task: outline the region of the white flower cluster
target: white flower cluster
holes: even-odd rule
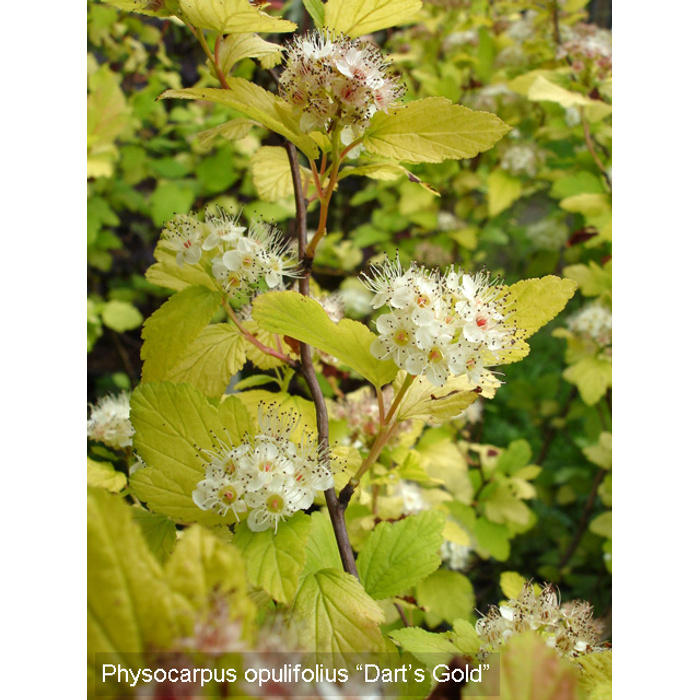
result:
[[[469,546],[459,544],[446,540],[441,547],[440,554],[443,561],[450,569],[458,571],[463,571],[469,562],[472,551]]]
[[[612,344],[612,314],[610,310],[600,304],[594,303],[584,307],[567,321],[567,325],[572,332],[585,338],[591,339],[599,345],[603,347],[608,346]]]
[[[90,439],[100,442],[111,448],[120,450],[131,446],[134,429],[129,418],[130,412],[129,395],[126,391],[116,396],[108,395],[100,399],[91,409],[90,417],[87,423],[87,434]]]
[[[512,599],[499,607],[491,606],[486,616],[476,622],[476,631],[486,645],[494,649],[505,643],[511,636],[533,630],[544,636],[547,644],[558,651],[560,655],[573,657],[600,650],[597,646],[599,633],[593,618],[593,610],[589,603],[582,601],[575,601],[561,608],[557,592],[550,583],[538,594],[532,583],[527,582],[523,587],[517,599]]]
[[[568,230],[565,224],[558,220],[550,218],[545,218],[527,227],[526,235],[535,246],[542,250],[558,250],[566,244],[568,237]]]
[[[579,78],[585,80],[601,81],[610,77],[612,72],[612,35],[610,31],[592,24],[580,23],[570,28],[563,26],[562,31],[564,41],[560,49],[560,57],[567,57],[574,72],[578,74]]]
[[[388,65],[378,47],[371,42],[315,31],[303,36],[297,36],[287,47],[286,67],[280,76],[279,85],[280,95],[300,112],[301,131],[328,130],[334,122],[343,129],[341,136],[346,145],[357,139],[377,111],[387,111],[391,105],[403,95],[404,89],[396,77],[388,74]]]
[[[212,251],[211,272],[224,291],[232,295],[242,293],[249,296],[263,279],[270,290],[282,286],[284,276],[293,277],[296,261],[288,243],[284,241],[282,232],[271,224],[256,221],[247,228],[239,224],[239,219],[220,211],[215,214],[208,212],[203,223],[192,215],[179,215],[166,224],[161,237],[165,245],[176,252],[176,262],[181,267],[185,264],[197,264],[202,258],[203,252]]]
[[[378,359],[390,359],[413,376],[424,375],[434,386],[443,386],[450,376],[468,375],[469,381],[479,384],[486,362],[498,358],[498,352],[514,345],[517,329],[509,318],[512,310],[510,296],[490,281],[487,274],[479,273],[473,276],[453,267],[444,276],[438,271],[430,271],[413,263],[404,271],[398,261],[373,268],[373,277],[366,277],[365,283],[374,293],[373,307],[377,309],[386,305],[390,309],[376,319],[377,336],[369,350]]]
[[[280,520],[284,520],[297,511],[309,508],[313,503],[317,493],[332,487],[334,483],[327,457],[307,435],[299,446],[289,439],[298,424],[298,415],[267,415],[261,411],[259,415],[260,432],[252,437],[247,435],[241,445],[235,448],[221,441],[217,450],[202,450],[205,457],[205,478],[198,483],[191,497],[199,508],[213,511],[222,516],[232,512],[236,518],[246,513],[249,528],[254,531],[262,531],[273,527],[276,533]]]
[[[536,177],[541,158],[535,146],[527,143],[511,145],[502,155],[500,163],[502,168],[514,175],[525,175],[531,177]]]

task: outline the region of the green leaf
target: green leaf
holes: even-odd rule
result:
[[[589,700],[612,700],[612,651],[603,651],[577,657],[576,663],[583,668],[583,674],[580,681],[581,687],[590,694]]]
[[[336,358],[353,369],[375,386],[379,387],[393,380],[398,370],[392,361],[375,359],[369,349],[375,336],[363,323],[343,318],[338,325],[331,321],[319,302],[292,291],[266,293],[256,298],[253,303],[253,317],[261,327],[271,332],[286,335],[308,344]]]
[[[230,382],[232,375],[239,371],[245,363],[245,352],[246,340],[237,330],[227,323],[220,323],[205,327],[199,337],[188,346],[175,365],[167,372],[166,379],[177,383],[181,382],[190,384],[209,397],[220,397]]]
[[[485,554],[484,558],[491,556],[498,561],[506,561],[510,554],[509,530],[506,525],[493,523],[484,518],[478,518],[474,526],[474,534],[477,541],[477,545]]]
[[[475,602],[474,592],[470,581],[463,575],[458,572],[445,569],[440,569],[419,583],[416,590],[416,598],[419,606],[425,609],[425,619],[428,627],[434,627],[444,622],[451,623],[458,618],[466,618],[473,614]]]
[[[341,32],[352,38],[362,36],[383,29],[400,25],[412,19],[421,8],[422,4],[420,0],[328,0],[325,5],[325,26],[337,32]]]
[[[473,158],[477,153],[490,149],[510,128],[495,115],[485,112],[476,112],[460,105],[456,105],[442,97],[431,97],[412,102],[390,114],[377,113],[366,132],[364,144],[367,152],[400,161],[416,163],[425,162],[437,163],[449,159]]]
[[[565,369],[562,376],[577,387],[581,395],[582,400],[588,405],[595,405],[605,394],[608,388],[612,388],[612,363],[609,358],[602,356],[587,356]]]
[[[151,16],[165,17],[178,14],[177,0],[165,0],[159,8],[157,3],[152,0],[104,0],[109,4],[123,10]]]
[[[87,601],[88,667],[94,668],[94,654],[99,653],[111,653],[115,659],[125,662],[124,654],[139,654],[150,648],[168,648],[175,632],[170,608],[171,594],[163,578],[162,570],[151,553],[138,527],[131,517],[131,508],[119,497],[100,490],[88,489],[87,548]]]
[[[236,398],[245,406],[252,420],[256,420],[260,408],[267,412],[286,413],[291,412],[300,417],[300,423],[290,436],[291,441],[299,441],[304,433],[313,436],[317,433],[315,408],[313,402],[300,396],[289,394],[285,392],[274,392],[253,389],[235,394]]]
[[[201,393],[189,385],[164,382],[143,384],[132,393],[130,418],[135,430],[133,441],[134,447],[147,465],[133,474],[129,482],[137,497],[154,511],[170,517],[177,522],[199,522],[210,526],[230,524],[237,521],[231,512],[224,518],[210,511],[203,511],[192,501],[192,493],[204,476],[204,465],[199,449],[213,449],[217,436],[226,442],[229,438],[238,445],[247,425],[234,422],[234,413],[228,399],[218,409],[211,405]]]
[[[141,354],[143,360],[142,379],[145,383],[164,379],[184,354],[188,347],[208,324],[213,315],[221,304],[221,294],[200,286],[185,288],[178,292],[167,301],[145,322],[142,333],[143,343]]]
[[[403,649],[412,654],[422,663],[432,667],[439,663],[448,663],[456,656],[460,656],[460,651],[449,639],[445,633],[435,633],[416,627],[408,627],[396,630],[389,633],[389,637],[400,645]]]
[[[301,132],[298,118],[294,114],[291,106],[272,93],[242,78],[228,78],[229,89],[201,88],[192,88],[166,91],[160,98],[172,98],[204,100],[222,104],[236,110],[260,123],[270,130],[279,134],[297,146],[308,158],[315,159],[318,155],[318,148],[315,141],[308,135]]]
[[[438,511],[432,510],[410,516],[395,523],[383,522],[374,528],[357,559],[357,566],[360,579],[369,595],[378,600],[403,594],[439,567],[441,563],[439,551],[443,541],[442,534],[445,524],[445,515]]]
[[[589,526],[590,531],[600,536],[608,539],[612,539],[612,512],[610,511],[601,514],[592,520]]]
[[[131,513],[133,519],[138,525],[144,538],[155,558],[160,564],[164,564],[172,552],[177,539],[177,530],[174,522],[168,517],[148,511],[139,507],[133,507]]]
[[[181,597],[179,601],[189,608],[189,614],[182,615],[191,622],[194,614],[199,614],[210,607],[212,602],[212,594],[222,597],[228,605],[229,618],[239,620],[249,624],[255,614],[255,606],[247,595],[247,582],[243,558],[234,545],[219,538],[203,527],[196,525],[186,529],[165,567],[165,573],[171,589]]]
[[[299,637],[308,649],[321,654],[331,652],[339,654],[341,659],[351,657],[356,652],[372,653],[384,651],[385,645],[379,625],[384,621],[383,611],[375,601],[367,594],[358,580],[352,575],[336,570],[323,569],[305,577],[296,597],[292,611],[292,619],[298,623]]]
[[[583,452],[590,461],[603,469],[609,470],[612,466],[612,433],[605,431],[601,431],[599,438],[598,443],[590,446],[583,449]]]
[[[105,303],[101,313],[103,324],[119,333],[136,328],[143,322],[143,317],[138,309],[130,303],[118,300],[112,300]]]
[[[522,183],[520,179],[511,176],[501,170],[494,170],[487,176],[487,192],[488,214],[490,218],[493,218],[510,207],[522,194]]]
[[[342,563],[331,521],[326,512],[318,511],[311,514],[311,527],[307,541],[306,560],[302,576],[313,574],[322,569],[331,569],[343,571]]]
[[[500,693],[501,700],[578,700],[577,690],[579,672],[576,667],[559,658],[556,651],[548,647],[543,639],[534,632],[527,632],[520,635],[513,635],[501,653],[500,664],[501,668]]]
[[[115,470],[113,465],[109,462],[100,462],[93,460],[87,457],[87,485],[92,487],[103,488],[113,493],[117,493],[123,489],[126,485],[127,481],[126,475]]]
[[[292,32],[298,26],[292,22],[271,16],[251,5],[248,0],[179,0],[181,9],[191,24],[197,28],[213,30],[219,34],[229,34],[259,32],[265,33],[272,32],[279,33]]]
[[[467,654],[477,653],[482,645],[482,640],[478,635],[473,624],[464,619],[458,619],[453,622],[453,631],[452,640],[455,645],[462,653]]]
[[[306,560],[306,544],[311,528],[311,518],[304,513],[298,512],[286,522],[280,522],[276,533],[269,529],[262,532],[251,532],[245,524],[237,526],[234,541],[244,557],[249,579],[252,585],[262,588],[276,601],[287,604],[292,601],[297,590],[298,581]]]

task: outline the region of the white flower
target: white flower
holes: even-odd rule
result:
[[[161,236],[166,246],[177,252],[176,259],[178,266],[183,267],[184,263],[195,264],[199,262],[202,254],[202,247],[203,225],[194,216],[186,214],[180,214],[166,224]]]
[[[229,511],[233,512],[238,521],[238,515],[246,512],[247,508],[244,500],[245,490],[244,484],[241,480],[233,478],[225,474],[216,473],[208,476],[197,484],[196,488],[192,495],[193,500],[197,506],[203,510],[212,510],[222,516],[226,515]]]
[[[286,481],[280,477],[275,477],[264,490],[246,493],[246,503],[251,509],[247,522],[249,528],[255,532],[263,531],[272,527],[276,533],[280,521],[290,516],[295,512],[294,499]]]
[[[126,391],[116,396],[108,395],[101,398],[91,409],[90,417],[87,423],[87,434],[89,438],[102,443],[114,449],[120,450],[131,446],[134,429],[129,419],[130,412],[129,395]]]
[[[205,228],[210,232],[202,245],[202,249],[206,251],[221,247],[225,243],[233,243],[246,232],[246,227],[238,225],[238,217],[227,216],[225,212],[221,212],[217,215],[208,213],[206,217]]]

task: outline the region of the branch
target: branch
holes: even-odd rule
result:
[[[310,391],[315,408],[319,448],[322,453],[329,453],[329,433],[327,408],[313,364],[311,350],[307,344],[300,342],[301,369]],[[346,504],[340,504],[334,486],[324,492],[325,497],[344,569],[348,573],[359,579],[353,551],[350,542],[344,515]],[[296,233],[298,241],[298,254],[300,262],[306,261],[306,203],[304,198],[297,153],[295,146],[289,142],[284,142],[291,168],[296,209]],[[299,285],[300,293],[308,297],[311,265],[303,265]]]

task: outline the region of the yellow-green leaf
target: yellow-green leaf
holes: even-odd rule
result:
[[[610,539],[612,538],[612,511],[608,511],[601,514],[595,518],[590,522],[589,528],[591,532],[605,538]]]
[[[284,148],[275,146],[262,146],[250,160],[251,169],[255,186],[261,199],[271,202],[275,202],[286,197],[293,195],[293,183],[290,165],[287,154]],[[311,171],[305,167],[301,167],[302,177],[311,178]]]
[[[299,441],[304,433],[313,436],[317,433],[315,408],[313,402],[300,396],[289,394],[285,392],[271,392],[264,390],[255,389],[236,393],[234,397],[244,405],[252,421],[257,421],[259,408],[266,412],[283,413],[292,413],[299,417],[299,424],[289,437],[294,441]]]
[[[384,651],[385,646],[379,625],[385,620],[382,609],[366,592],[358,580],[352,575],[332,569],[323,569],[305,577],[296,597],[292,611],[292,619],[297,621],[300,633],[299,638],[309,649],[321,654],[332,652],[339,655],[338,659],[349,658],[356,652],[372,653]]]
[[[381,112],[375,115],[365,135],[364,145],[368,152],[403,162],[421,163],[426,162],[438,163],[448,159],[461,159],[470,158],[492,147],[511,128],[493,114],[485,112],[476,112],[442,97],[431,97],[412,102],[389,114]]]
[[[374,598],[378,600],[403,594],[439,567],[441,562],[439,551],[443,541],[442,534],[445,523],[445,515],[437,510],[432,510],[413,515],[394,523],[382,522],[373,530],[358,557],[357,562],[358,573],[366,591]]]
[[[407,627],[390,632],[389,637],[423,663],[431,667],[439,663],[448,663],[455,657],[460,655],[460,651],[449,639],[445,633],[433,633],[418,627]]]
[[[179,14],[178,0],[165,0],[161,3],[157,3],[152,0],[104,0],[109,4],[123,10],[151,16],[166,17]]]
[[[608,388],[612,388],[612,363],[609,358],[602,356],[586,356],[565,369],[562,376],[577,387],[581,395],[582,400],[588,405],[594,405],[604,396]]]
[[[201,510],[192,500],[192,493],[204,476],[204,463],[199,449],[211,449],[218,444],[216,437],[239,444],[248,423],[236,424],[229,402],[238,400],[231,397],[224,402],[218,410],[208,402],[204,395],[189,385],[165,382],[143,384],[132,393],[130,418],[135,430],[133,441],[135,447],[147,466],[135,472],[130,479],[130,485],[139,499],[147,504],[151,510],[169,516],[177,522],[198,522],[211,526],[236,523],[236,516],[230,513],[224,518],[211,511]]]
[[[294,31],[298,27],[295,23],[271,16],[250,4],[249,0],[180,0],[180,6],[186,17],[193,26],[197,28],[213,30],[219,34],[230,34],[260,32],[265,33],[269,32],[282,33]]]
[[[236,63],[245,58],[254,58],[259,60],[263,68],[269,69],[278,64],[282,59],[282,48],[279,44],[266,41],[256,34],[229,34],[221,43],[219,57],[221,68],[225,75],[228,75]]]
[[[257,123],[252,120],[241,118],[237,118],[202,132],[197,135],[199,143],[204,149],[210,149],[214,144],[216,138],[220,137],[230,141],[235,141],[243,138],[249,134],[252,128]]]
[[[537,75],[535,79],[528,90],[527,95],[530,100],[537,101],[550,101],[555,102],[566,108],[574,106],[585,106],[594,103],[594,101],[581,93],[570,91],[551,82],[542,75]]]
[[[584,454],[592,462],[603,469],[609,470],[612,466],[612,433],[605,431],[601,432],[597,443],[583,449]]]
[[[500,695],[503,700],[578,700],[577,688],[579,676],[578,669],[560,658],[555,650],[547,646],[544,640],[534,632],[527,632],[521,635],[513,635],[501,653],[501,678]]]
[[[515,571],[506,571],[500,574],[500,587],[506,599],[517,599],[526,583],[526,579]]]
[[[493,218],[510,207],[522,195],[522,183],[520,179],[511,176],[501,170],[493,170],[487,178],[487,193],[488,213],[490,218]]]
[[[142,332],[143,343],[141,354],[143,360],[142,377],[143,382],[159,381],[166,378],[169,372],[181,358],[190,344],[194,341],[208,324],[216,310],[221,304],[221,294],[200,286],[186,288],[178,292],[169,299],[145,322]]]
[[[440,569],[419,583],[416,589],[416,598],[419,606],[423,607],[426,615],[425,619],[428,627],[435,627],[443,622],[452,623],[455,619],[466,618],[473,614],[475,600],[473,588],[469,580],[459,572],[446,569]]]
[[[87,485],[92,487],[103,488],[110,492],[117,493],[123,489],[126,485],[127,481],[126,475],[115,470],[112,464],[108,462],[100,462],[93,460],[87,457]]]
[[[291,603],[296,592],[299,578],[306,561],[306,544],[311,528],[311,518],[304,513],[298,512],[286,522],[280,522],[276,533],[271,529],[261,532],[251,532],[245,523],[237,527],[234,539],[235,544],[239,547],[245,560],[249,579],[252,585],[263,589],[276,601],[286,604]]]
[[[229,89],[203,88],[191,88],[166,91],[161,97],[210,101],[227,106],[247,116],[263,125],[270,130],[277,133],[296,145],[308,158],[315,159],[318,154],[318,147],[313,138],[301,132],[298,118],[293,112],[291,106],[269,91],[242,78],[228,78]]]
[[[209,397],[221,397],[231,378],[245,363],[245,347],[248,341],[234,328],[226,322],[207,326],[197,338],[186,349],[180,356],[174,367],[167,372],[165,379],[176,383],[187,382]]]
[[[421,0],[328,0],[325,5],[325,26],[337,32],[341,32],[352,38],[357,37],[390,27],[401,25],[412,19],[422,6]]]
[[[122,654],[139,654],[150,648],[168,648],[175,633],[170,605],[170,592],[164,581],[162,570],[150,552],[138,526],[131,518],[130,509],[121,498],[101,490],[88,489],[87,504],[87,629],[88,669],[94,671],[95,653],[109,653],[116,662],[122,661],[129,666]]]
[[[343,566],[331,521],[326,511],[316,511],[311,514],[311,527],[307,541],[306,560],[302,576],[312,574],[322,569],[334,569],[342,572]]]
[[[156,262],[146,272],[146,279],[152,284],[176,291],[184,289],[189,286],[201,286],[217,292],[216,285],[210,274],[204,268],[202,260],[195,265],[186,264],[181,267],[176,264],[176,251],[165,246],[163,241],[159,241],[156,245],[154,255]]]
[[[192,624],[194,614],[200,614],[211,606],[213,593],[222,598],[228,603],[228,617],[249,624],[256,612],[255,606],[247,595],[247,585],[246,570],[243,557],[234,545],[217,537],[210,531],[198,525],[186,529],[165,566],[165,575],[171,589],[180,596],[180,604],[186,614],[182,616]]]
[[[393,380],[398,370],[392,361],[376,359],[369,351],[375,336],[364,324],[345,318],[337,324],[331,320],[319,302],[292,291],[266,293],[256,298],[253,303],[253,317],[261,327],[269,331],[289,336],[320,350],[332,356],[353,369],[375,386],[379,387]]]
[[[469,381],[467,376],[452,377],[441,387],[437,387],[424,377],[416,377],[413,381],[402,400],[397,413],[398,420],[415,420],[428,421],[435,426],[455,418],[459,415],[481,395],[491,398],[495,395],[495,390],[501,383],[489,372],[485,377],[481,393],[477,391],[477,386]],[[405,380],[407,374],[401,370],[398,374],[394,383],[394,388],[397,392]]]

